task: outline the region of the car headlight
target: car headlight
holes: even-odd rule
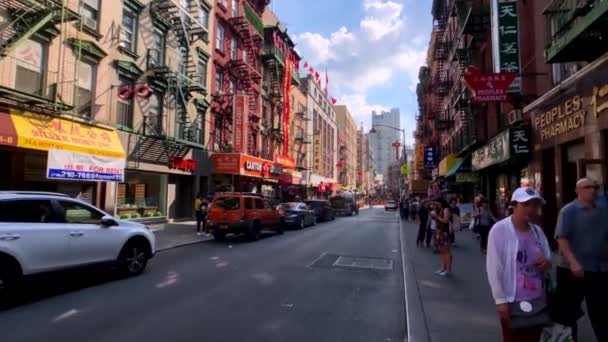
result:
[[[299,216],[296,214],[290,214],[292,215],[287,215],[286,218],[292,218],[290,219],[296,218]]]

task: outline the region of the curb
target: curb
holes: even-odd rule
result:
[[[162,252],[170,250],[189,246],[203,243],[213,241],[213,239],[209,239],[207,240],[203,240],[191,242],[187,242],[162,248],[156,249],[156,253]]]
[[[407,335],[403,342],[429,342],[431,341],[425,314],[420,295],[413,264],[410,261],[409,254],[407,248],[405,235],[403,232],[403,221],[400,220],[399,228],[400,234],[400,240],[404,285],[404,293],[406,317],[406,327]]]

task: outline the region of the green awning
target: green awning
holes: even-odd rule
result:
[[[463,165],[466,158],[462,158],[456,162],[451,169],[448,170],[444,177],[449,177],[455,175]]]

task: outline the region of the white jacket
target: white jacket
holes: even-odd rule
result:
[[[489,282],[494,299],[496,304],[511,303],[515,300],[516,287],[517,263],[518,239],[510,216],[494,224],[489,234],[486,262],[486,269]],[[541,228],[533,224],[537,237],[540,239],[546,259],[551,260],[551,251],[545,235]]]

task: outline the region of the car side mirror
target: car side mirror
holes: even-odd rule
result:
[[[106,227],[117,226],[118,226],[118,224],[116,220],[111,216],[108,215],[101,218],[101,222],[102,226]]]

